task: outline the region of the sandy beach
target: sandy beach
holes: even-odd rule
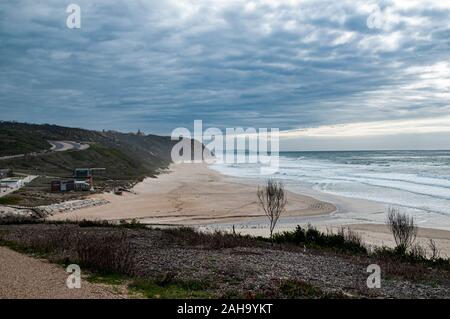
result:
[[[92,196],[107,200],[110,204],[65,213],[52,216],[49,220],[63,220],[67,219],[76,220],[86,219],[93,220],[127,220],[136,219],[143,223],[166,225],[195,225],[239,221],[253,218],[264,217],[264,212],[258,207],[256,192],[258,186],[242,183],[233,178],[225,176],[210,169],[205,164],[180,164],[170,166],[169,170],[155,178],[148,178],[135,186],[132,193],[125,193],[121,196],[108,193]],[[311,216],[329,214],[337,209],[334,205],[307,196],[288,192],[289,200],[285,216]]]
[[[267,236],[268,230],[266,217],[258,205],[256,196],[257,182],[222,175],[203,164],[179,164],[170,166],[169,170],[161,174],[156,178],[148,178],[134,187],[131,193],[126,192],[121,196],[110,193],[93,195],[94,198],[108,200],[109,204],[77,210],[51,216],[48,220],[107,220],[112,221],[136,219],[140,222],[155,225],[184,225],[195,226],[204,231],[218,230],[229,231],[234,227],[238,233]],[[316,193],[302,189],[302,194],[298,192],[288,192],[288,201],[287,210],[277,225],[276,231],[293,230],[297,224],[305,225],[310,223],[322,230],[336,230],[340,227],[347,226],[360,233],[367,244],[394,246],[394,240],[384,224],[363,222],[354,223],[358,211],[374,216],[374,220],[382,220],[384,215],[384,205],[374,202]],[[418,234],[417,242],[426,246],[430,239],[434,239],[443,255],[450,256],[450,232],[445,230],[421,228]]]
[[[394,241],[391,234],[386,225],[378,224],[356,224],[348,226],[363,237],[364,241],[368,244],[380,246],[384,245],[392,247],[394,246]],[[427,249],[429,244],[430,239],[433,239],[440,250],[442,255],[445,256],[450,257],[450,231],[427,228],[419,228],[416,242]]]

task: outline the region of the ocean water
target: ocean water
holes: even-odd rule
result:
[[[439,228],[450,228],[450,151],[350,151],[346,152],[280,152],[280,170],[271,177],[285,181],[286,185],[307,187],[319,192],[347,197],[371,200],[399,207],[420,217],[425,226],[440,226]],[[212,168],[231,176],[254,178],[268,178],[260,175],[259,164],[213,164]]]

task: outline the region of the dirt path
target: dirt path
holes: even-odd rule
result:
[[[66,285],[66,280],[69,274],[64,271],[64,269],[59,266],[15,252],[5,247],[0,247],[0,299],[6,298],[11,299],[19,298],[64,299],[98,299],[125,298],[126,296],[116,294],[108,287],[104,285],[94,284],[82,280],[81,289],[68,289]]]

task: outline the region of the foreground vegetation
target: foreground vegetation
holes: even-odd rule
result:
[[[379,264],[387,280],[407,280],[437,287],[449,287],[450,260],[442,258],[422,258],[390,248],[369,249],[364,246],[357,235],[347,230],[342,230],[337,233],[321,233],[311,226],[306,228],[298,227],[293,231],[274,235],[273,240],[258,237],[244,236],[218,232],[203,233],[187,227],[159,229],[147,227],[135,221],[115,223],[84,221],[78,223],[70,222],[46,222],[21,220],[22,225],[0,225],[0,243],[21,252],[45,258],[64,265],[74,263],[90,273],[89,280],[125,287],[130,294],[150,298],[334,298],[366,296],[373,292],[364,289],[365,268],[370,264]],[[331,268],[325,272],[313,265],[307,266],[307,274],[296,275],[294,257],[307,265],[318,258],[325,260],[319,264]],[[340,274],[329,278],[329,271],[338,273],[343,272],[349,277],[344,287],[337,289]],[[288,267],[290,275],[278,273],[278,267]],[[351,266],[362,271],[348,274],[345,268]],[[274,261],[268,269],[264,265],[273,254]],[[336,261],[342,262],[348,266],[335,266]],[[355,285],[349,293],[347,286]],[[251,272],[261,273],[256,278]],[[317,283],[316,276],[323,278]]]
[[[304,247],[330,250],[336,252],[373,257],[379,259],[385,259],[415,263],[421,263],[425,265],[436,266],[442,267],[450,270],[450,263],[448,258],[441,257],[433,241],[430,241],[430,256],[428,257],[426,248],[419,245],[412,246],[410,250],[404,249],[403,246],[391,248],[386,246],[376,247],[368,247],[363,243],[362,239],[359,235],[348,228],[340,228],[337,233],[328,232],[324,233],[319,231],[314,227],[310,225],[306,227],[297,226],[295,230],[281,233],[274,234],[273,242],[279,244],[284,244],[288,243]]]
[[[35,228],[16,228],[10,232],[7,228],[0,229],[0,245],[8,247],[16,251],[40,258],[46,258],[53,262],[66,266],[70,264],[77,264],[83,269],[88,269],[87,281],[122,286],[126,286],[131,297],[160,298],[262,298],[266,297],[263,293],[242,292],[229,290],[220,295],[216,290],[217,284],[214,279],[201,279],[177,278],[176,272],[167,272],[150,276],[145,275],[140,272],[138,264],[138,253],[130,240],[128,231],[132,230],[149,231],[161,231],[174,241],[188,243],[192,245],[201,244],[206,244],[213,249],[250,245],[267,246],[265,242],[260,242],[256,239],[249,237],[234,236],[222,233],[205,234],[197,232],[191,228],[152,229],[133,221],[116,223],[84,221],[80,222],[45,222],[26,220],[21,220],[22,225],[45,226],[50,228],[43,232]],[[326,293],[317,287],[300,280],[280,280],[277,284],[277,293],[281,296],[295,298],[307,297],[312,298],[341,297],[341,295]]]

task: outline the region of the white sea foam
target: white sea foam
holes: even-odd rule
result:
[[[434,216],[441,221],[447,222],[450,228],[450,151],[388,151],[384,152],[308,152],[280,153],[280,170],[273,177],[284,180],[290,184],[311,188],[326,193],[354,198],[366,199],[403,207],[418,216],[426,216],[426,220],[432,220]],[[225,174],[238,177],[261,178],[267,178],[259,175],[259,169],[257,165],[251,164],[228,165],[222,164],[213,166],[213,168]]]

